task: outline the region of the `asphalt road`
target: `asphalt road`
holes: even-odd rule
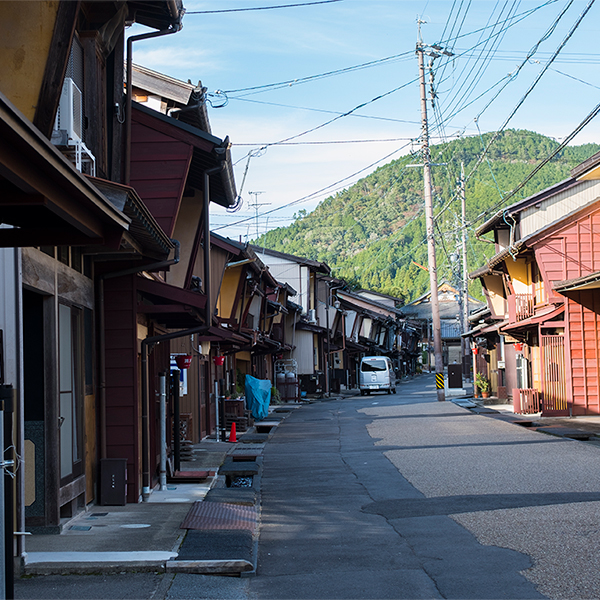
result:
[[[600,446],[557,438],[475,414],[450,402],[437,403],[433,377],[424,376],[398,386],[398,394],[348,398],[304,406],[289,416],[272,437],[264,450],[258,576],[246,579],[189,575],[127,575],[51,578],[37,578],[29,584],[47,584],[45,598],[137,598],[266,600],[270,599],[431,598],[475,599],[598,598],[600,575],[597,568],[600,551]],[[77,580],[83,593],[76,595]]]

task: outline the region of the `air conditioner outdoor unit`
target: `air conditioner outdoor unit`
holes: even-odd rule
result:
[[[60,100],[51,139],[52,143],[60,148],[63,154],[72,162],[78,171],[94,176],[96,172],[95,157],[85,144],[83,140],[83,94],[72,78],[67,77],[64,81]]]
[[[309,323],[316,324],[317,322],[316,310],[314,309],[309,309],[307,313],[308,321]]]
[[[67,132],[68,139],[75,141],[82,141],[83,137],[83,102],[82,93],[73,80],[67,77],[64,81],[59,106],[57,117],[57,129]]]

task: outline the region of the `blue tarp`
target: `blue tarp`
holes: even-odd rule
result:
[[[257,420],[263,420],[267,415],[271,397],[271,391],[272,383],[268,380],[261,380],[246,374],[245,379],[245,386],[246,408],[251,411],[253,417]]]

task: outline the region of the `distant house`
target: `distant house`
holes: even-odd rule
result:
[[[327,388],[326,374],[328,359],[327,350],[329,307],[331,303],[331,289],[330,267],[325,263],[254,246],[251,246],[254,252],[269,269],[275,279],[290,286],[296,293],[288,299],[300,307],[300,314],[296,321],[293,348],[285,353],[285,357],[295,361],[302,391],[309,393],[325,392]]]
[[[463,333],[460,322],[461,306],[459,302],[460,292],[447,282],[442,282],[438,287],[438,294],[443,358],[444,366],[455,363],[463,364],[463,357],[461,353],[461,334]],[[427,292],[412,302],[402,307],[402,312],[410,323],[421,328],[421,336],[424,352],[423,362],[431,369],[433,358],[433,333],[431,327],[432,314],[431,303],[431,293]],[[468,313],[474,312],[485,305],[483,303],[469,296]]]

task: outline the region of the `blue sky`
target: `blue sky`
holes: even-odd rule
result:
[[[193,12],[297,4],[311,0],[185,0],[184,29],[175,35],[134,43],[134,62],[185,81],[202,82],[213,96],[209,114],[214,135],[231,138],[236,181],[244,201],[240,211],[232,215],[217,207],[211,209],[212,229],[235,239],[256,237],[255,202],[259,203],[258,232],[289,224],[298,210],[311,210],[324,198],[355,182],[379,166],[416,148],[421,128],[417,61],[414,51],[417,38],[417,17],[426,22],[421,27],[424,44],[442,43],[455,57],[435,59],[435,82],[439,111],[429,113],[433,142],[500,128],[588,6],[588,0],[443,0],[344,0],[323,4],[268,10],[199,14]],[[508,123],[508,127],[534,130],[562,141],[600,101],[600,57],[596,42],[600,36],[600,0],[591,7],[562,50]],[[573,143],[600,142],[600,116],[575,137]],[[322,127],[325,122],[364,104],[361,108]],[[519,69],[527,55],[544,36],[535,54]],[[506,86],[486,110],[482,110],[506,82]],[[323,77],[314,76],[340,70],[347,71]],[[359,69],[347,69],[365,63],[375,63]],[[564,12],[554,30],[548,28]],[[138,34],[142,30],[135,25],[129,32]]]

